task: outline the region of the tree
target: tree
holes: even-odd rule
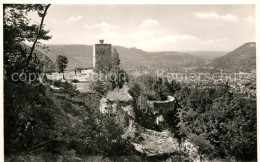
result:
[[[27,59],[27,63],[26,66],[27,68],[29,64],[31,59],[32,59],[32,55],[36,44],[38,39],[39,38],[42,31],[42,30],[44,19],[47,13],[47,11],[50,6],[50,4],[48,4],[45,8],[43,12],[44,13],[39,13],[39,15],[42,19],[41,20],[40,26],[37,32],[37,34],[32,46],[31,49],[30,53]]]
[[[112,84],[112,89],[117,88],[115,87],[122,88],[125,83],[128,82],[129,78],[128,80],[128,76],[126,72],[122,69],[121,69],[117,68],[119,69],[114,69],[110,71],[110,76],[109,74],[110,81]]]
[[[47,14],[47,11],[50,5],[30,4],[32,5],[14,4],[3,4],[4,14],[3,20],[4,32],[4,62],[5,78],[11,81],[11,75],[15,72],[19,72],[17,73],[24,72],[37,73],[41,72],[41,69],[37,69],[38,65],[32,62],[31,63],[32,55],[34,50],[35,44],[40,44],[39,40],[48,40],[52,37],[48,35],[49,31],[44,29],[44,18]],[[36,12],[42,19],[40,24],[33,23],[27,16],[29,12]],[[33,42],[34,46],[30,49],[29,53],[25,47],[29,47],[23,42]],[[29,54],[29,56],[26,55]]]
[[[68,60],[66,56],[58,55],[56,60],[58,68],[58,71],[63,73],[63,79],[65,79],[64,74],[64,70],[66,69],[68,62]]]
[[[41,66],[36,62],[32,61],[32,54],[34,54],[34,49],[36,45],[40,44],[39,40],[48,40],[52,37],[48,35],[49,31],[44,29],[44,18],[47,14],[47,11],[50,5],[32,4],[3,4],[3,14],[4,54],[4,72],[5,76],[4,85],[4,104],[5,150],[5,154],[18,152],[27,150],[30,147],[44,141],[49,139],[51,133],[42,133],[43,131],[50,132],[54,130],[53,125],[54,120],[52,108],[56,107],[43,95],[44,89],[38,82],[32,86],[28,81],[29,77],[25,77],[25,81],[14,81],[12,78],[12,74],[16,73],[20,74],[22,73],[27,75],[31,73],[36,74],[35,76],[39,76],[37,74],[42,72]],[[40,24],[30,21],[28,14],[30,12],[37,13],[40,18],[42,19]],[[33,48],[28,47],[30,46],[25,43],[27,42],[35,44]],[[51,109],[44,109],[47,107]]]
[[[119,55],[116,48],[115,49],[114,47],[113,52],[111,59],[111,63],[113,68],[118,67],[119,67],[120,63]]]
[[[257,156],[256,152],[257,148],[256,143],[256,129],[257,131],[256,122],[256,101],[253,99],[242,98],[229,92],[229,87],[226,85],[221,85],[217,88],[203,89],[191,89],[189,93],[186,87],[182,88],[178,94],[180,95],[179,100],[182,106],[181,110],[180,127],[180,132],[186,135],[198,148],[199,153],[205,155],[209,158],[222,158],[220,159],[234,158],[237,160],[247,160],[245,161],[255,160]]]
[[[115,120],[114,116],[110,116],[109,114],[104,114],[97,112],[98,113],[93,112],[89,112],[89,117],[84,119],[83,123],[85,127],[80,135],[84,137],[86,139],[87,143],[86,147],[90,153],[94,154],[99,154],[107,156],[124,155],[126,155],[131,154],[134,149],[132,145],[129,142],[122,138],[123,133],[123,129],[119,124],[115,122]]]
[[[90,89],[91,89],[101,95],[106,95],[109,90],[110,90],[112,86],[110,82],[105,82],[98,80],[93,82],[90,84]]]

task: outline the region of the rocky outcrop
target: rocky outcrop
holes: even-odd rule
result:
[[[184,159],[195,161],[199,161],[199,156],[197,147],[195,146],[188,140],[183,141],[181,144],[178,142],[168,130],[165,130],[160,132],[149,129],[144,128],[137,124],[135,124],[132,130],[136,131],[133,133],[132,131],[131,134],[134,135],[130,137],[132,143],[137,151],[145,155],[150,157],[155,156],[161,156],[168,155],[169,157],[173,154],[174,155],[180,154],[182,155]],[[124,134],[128,133],[127,135],[131,135],[127,132]],[[172,160],[176,162],[176,159]]]
[[[105,113],[114,114],[115,116],[116,121],[122,126],[126,128],[131,127],[132,127],[132,123],[134,122],[135,116],[132,105],[133,99],[128,92],[128,90],[129,90],[127,85],[125,85],[120,89],[115,89],[115,90],[108,93],[107,96],[102,98],[100,102],[100,111],[101,113]]]

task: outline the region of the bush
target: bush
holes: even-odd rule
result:
[[[73,79],[72,82],[73,83],[77,83],[80,82],[76,79]]]
[[[91,89],[100,95],[104,96],[105,95],[106,95],[108,91],[112,89],[112,86],[110,82],[103,82],[99,80],[95,81],[97,82],[92,82],[90,85],[90,89]]]
[[[191,89],[189,95],[184,91],[180,92],[178,97],[182,98],[180,103],[182,106],[180,127],[181,125],[181,132],[192,138],[194,143],[198,146],[200,152],[212,158],[234,158],[237,160],[256,160],[256,152],[257,148],[256,143],[256,101],[253,99],[243,98],[239,96],[236,96],[230,93],[228,88],[225,85],[215,89]]]
[[[78,92],[76,85],[74,85],[70,83],[66,82],[68,81],[63,82],[60,80],[55,80],[53,81],[52,81],[54,86],[58,87],[64,90],[64,91],[72,96],[79,94],[79,90]],[[51,82],[50,80],[49,82]]]
[[[63,129],[58,128],[59,122],[56,120],[62,121],[66,121],[62,112],[61,109],[54,105],[53,102],[44,95],[44,87],[41,86],[37,87],[25,86],[22,84],[16,84],[5,82],[4,111],[4,123],[5,131],[4,129],[5,139],[5,154],[11,154],[24,151],[32,151],[29,149],[36,150],[43,146],[41,146],[34,148],[34,146],[44,142],[58,138],[61,130]],[[67,125],[63,122],[63,126]],[[47,143],[45,146],[51,143]]]
[[[48,152],[52,154],[61,155],[62,160],[77,159],[77,155],[104,155],[102,156],[125,155],[132,154],[134,150],[133,146],[128,142],[122,138],[123,130],[115,121],[114,117],[104,114],[100,114],[98,107],[100,97],[94,94],[88,95],[77,95],[69,99],[66,96],[61,99],[55,98],[55,103],[44,95],[45,87],[28,87],[11,83],[5,82],[5,106],[4,110],[5,120],[4,124],[5,128],[5,155],[12,154],[17,154],[23,152],[26,154],[29,152]],[[75,107],[77,102],[71,104],[70,100],[75,99],[84,100],[84,104],[79,107]]]

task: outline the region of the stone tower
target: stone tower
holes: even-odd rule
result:
[[[100,40],[100,44],[95,44],[93,47],[93,68],[98,71],[105,71],[110,69],[111,67],[111,62],[110,62],[112,54],[112,48],[111,44],[104,44],[104,40]]]

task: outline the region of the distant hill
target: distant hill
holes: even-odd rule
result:
[[[248,42],[250,43],[245,43],[245,44],[232,51],[227,54],[212,61],[212,66],[216,69],[223,69],[237,71],[241,70],[242,71],[246,71],[255,70],[256,68],[256,43],[254,42]]]
[[[92,67],[92,59],[93,61],[92,50],[93,52],[92,46],[84,45],[48,45],[50,52],[46,55],[54,62],[56,62],[56,59],[58,55],[63,55],[67,57],[69,61],[68,68],[66,69],[73,69],[76,67]]]
[[[188,54],[199,57],[206,60],[212,60],[225,55],[226,54],[228,53],[225,51],[186,51],[186,53],[190,53]]]
[[[127,70],[133,70],[137,67],[154,67],[159,68],[178,67],[191,64],[198,61],[199,59],[198,57],[190,55],[186,53],[176,52],[168,51],[170,52],[147,52],[140,49],[134,48],[128,48],[120,46],[113,46],[113,48],[116,48],[120,56],[121,63],[121,67]],[[55,61],[58,55],[63,55],[67,56],[69,60],[69,64],[68,69],[72,69],[76,67],[92,67],[93,53],[93,47],[88,45],[48,45],[50,52],[47,56],[53,61]]]

